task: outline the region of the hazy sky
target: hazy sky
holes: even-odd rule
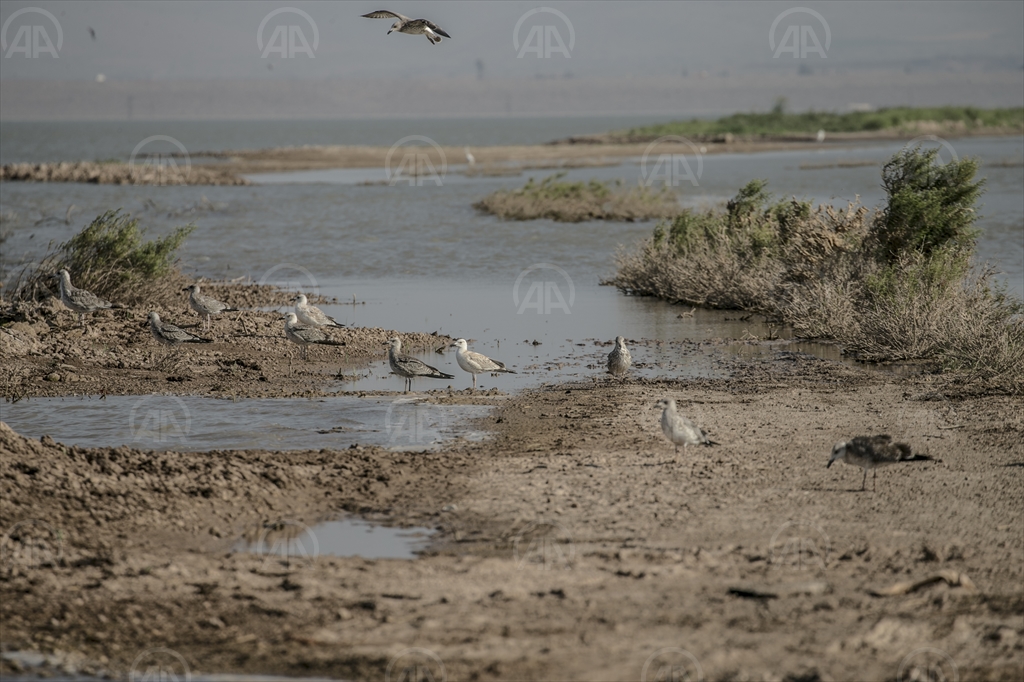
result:
[[[549,0],[494,2],[363,0],[316,2],[302,0],[258,1],[138,1],[4,2],[0,2],[0,21],[7,23],[0,75],[3,79],[94,80],[102,72],[108,80],[393,78],[473,77],[481,61],[485,77],[573,76],[586,78],[669,74],[795,68],[793,53],[774,55],[770,44],[772,23],[787,9],[807,6],[822,15],[832,38],[826,51],[824,26],[814,17],[797,11],[779,21],[775,33],[776,48],[785,40],[788,28],[808,26],[827,56],[819,57],[805,28],[806,62],[817,68],[854,69],[874,66],[957,69],[1020,69],[1024,63],[1024,2],[807,2],[556,2]],[[436,22],[454,38],[432,47],[424,37],[387,33],[391,21],[362,19],[360,15],[376,9],[389,9]],[[47,46],[36,26],[42,26],[56,52],[57,31],[50,20],[35,10],[10,18],[22,8],[40,8],[54,15],[64,37],[56,60],[44,49],[34,59],[24,56],[31,35],[36,48]],[[521,47],[531,37],[545,36],[551,51],[542,59],[536,50],[519,54],[513,43],[517,36]],[[539,7],[553,7],[564,15],[568,24],[555,14],[542,12],[524,18],[515,37],[516,26],[525,13]],[[286,11],[268,19],[259,38],[259,27],[269,13],[281,8],[296,8],[309,15],[313,25],[297,13]],[[286,37],[296,52],[287,58],[265,48],[281,48]],[[314,58],[302,51],[307,43]],[[315,25],[319,43],[313,48]],[[571,25],[575,43],[569,48]],[[569,59],[559,50],[564,43]]]

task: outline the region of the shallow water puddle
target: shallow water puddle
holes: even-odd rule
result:
[[[256,539],[240,539],[231,551],[253,553],[268,560],[283,559],[290,563],[313,562],[318,556],[348,557],[359,556],[366,559],[414,559],[418,553],[426,548],[434,531],[426,527],[408,528],[394,528],[374,524],[358,519],[344,519],[324,522],[309,526],[291,520],[264,527]]]
[[[249,399],[236,401],[203,397],[159,395],[143,396],[40,398],[2,405],[2,420],[26,437],[38,438],[46,434],[63,444],[87,447],[117,447],[123,445],[141,449],[196,451],[216,449],[255,449],[278,450],[344,448],[353,444],[376,445],[397,450],[421,450],[437,447],[443,442],[459,436],[476,439],[483,435],[469,428],[471,420],[486,415],[490,407],[437,405],[406,396],[370,399],[342,396],[317,399]]]

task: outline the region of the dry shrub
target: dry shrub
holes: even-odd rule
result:
[[[884,171],[890,203],[875,213],[851,203],[844,212],[794,201],[772,203],[760,180],[746,185],[728,205],[726,211],[685,212],[655,228],[654,235],[630,251],[620,251],[616,258],[617,272],[611,283],[627,294],[646,295],[708,307],[744,309],[763,313],[791,325],[796,336],[836,341],[849,353],[868,361],[930,360],[969,379],[983,379],[1013,393],[1024,392],[1024,304],[992,286],[990,269],[977,273],[973,267],[974,205],[982,184],[973,180],[977,162],[967,159],[936,169],[934,152],[913,150],[895,155]]]

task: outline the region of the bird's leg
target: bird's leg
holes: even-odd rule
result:
[[[867,468],[865,468],[864,471],[862,482],[862,486],[861,490],[863,491],[866,490],[866,480]]]
[[[473,384],[473,390],[475,391],[477,386],[476,379],[476,374],[472,374]]]
[[[877,491],[877,469],[873,471],[873,491]]]

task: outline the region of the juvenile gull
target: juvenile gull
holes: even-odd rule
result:
[[[656,407],[664,408],[661,418],[661,427],[665,437],[673,443],[677,453],[679,444],[684,445],[684,450],[689,444],[718,445],[718,443],[709,440],[705,432],[688,419],[678,413],[675,399],[663,399],[656,402]]]
[[[840,441],[834,445],[826,469],[835,461],[843,461],[850,465],[862,467],[864,471],[861,490],[866,490],[866,476],[869,469],[873,469],[873,490],[876,489],[877,468],[881,466],[906,461],[942,461],[926,455],[912,454],[910,445],[903,443],[893,443],[890,435],[879,435],[875,436],[860,436],[847,441]]]
[[[209,329],[211,322],[211,316],[224,312],[238,312],[237,308],[230,307],[226,304],[201,293],[199,284],[193,284],[185,289],[190,292],[189,301],[190,307],[201,316],[205,316],[204,329]]]
[[[319,327],[323,326],[332,327],[343,327],[343,325],[321,311],[318,307],[308,304],[308,300],[306,296],[300,293],[292,300],[296,300],[295,312],[298,320],[303,324],[308,326]]]
[[[156,312],[150,312],[148,316],[151,331],[154,338],[163,345],[174,346],[183,343],[212,343],[212,339],[206,339],[195,335],[170,323],[162,322],[159,316]]]
[[[414,35],[419,34],[425,35],[432,44],[441,43],[441,36],[451,39],[451,36],[434,23],[424,19],[412,19],[401,14],[386,10],[380,10],[363,15],[364,18],[379,19],[394,18],[398,20],[392,26],[388,33],[395,31]]]
[[[617,336],[615,340],[615,346],[608,356],[607,365],[608,372],[615,376],[620,376],[624,375],[631,365],[631,355],[625,344],[625,339],[621,336]]]
[[[306,347],[310,344],[315,344],[339,346],[343,344],[330,338],[316,327],[299,325],[296,314],[290,312],[285,314],[285,332],[287,339],[302,346],[302,357],[306,360]]]
[[[507,369],[504,363],[492,359],[479,353],[468,350],[468,345],[465,339],[459,339],[450,346],[459,348],[456,354],[457,362],[461,369],[472,374],[473,382],[473,388],[476,389],[476,374],[485,372],[500,373],[517,373],[512,370]]]
[[[412,379],[419,377],[446,379],[453,379],[454,375],[447,374],[413,357],[401,353],[401,341],[397,336],[390,340],[388,357],[390,366],[393,372],[405,379],[405,392],[411,391]]]
[[[64,305],[74,312],[78,313],[81,326],[85,326],[84,314],[99,310],[123,307],[105,300],[86,290],[77,288],[72,285],[68,270],[63,268],[55,275],[59,277],[61,300]]]

